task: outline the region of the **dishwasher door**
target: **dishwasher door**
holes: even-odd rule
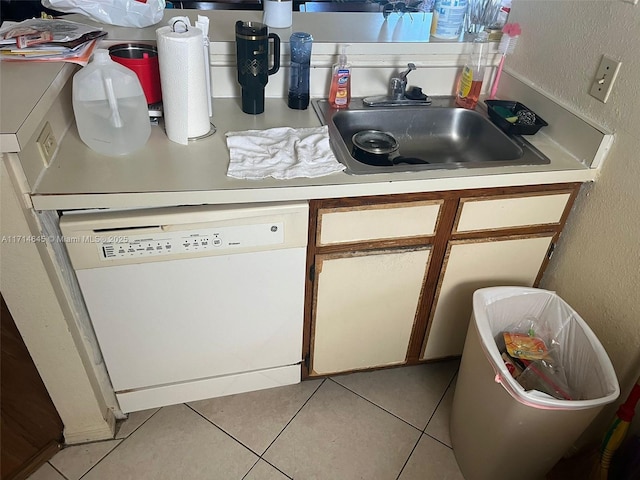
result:
[[[64,215],[60,223],[70,257],[117,397],[124,412],[299,382],[302,341],[308,208],[306,202],[238,208],[189,207],[144,211],[112,212]]]

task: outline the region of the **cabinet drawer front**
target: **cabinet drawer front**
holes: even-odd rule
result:
[[[322,246],[354,242],[434,235],[438,219],[442,201],[427,201],[421,202],[386,204],[371,206],[328,208],[318,210],[318,225],[317,244]]]
[[[501,229],[538,225],[557,224],[561,221],[565,208],[571,196],[571,192],[560,192],[562,193],[513,197],[475,198],[462,199],[454,232],[466,232]]]

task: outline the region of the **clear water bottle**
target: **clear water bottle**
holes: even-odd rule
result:
[[[294,109],[305,109],[309,106],[310,92],[309,84],[310,76],[310,65],[312,45],[313,39],[311,34],[302,32],[294,32],[290,37],[291,62],[290,77],[288,95],[288,107]]]
[[[143,147],[149,138],[151,130],[147,102],[137,75],[131,70],[111,60],[107,49],[97,49],[94,53],[92,61],[85,67],[74,75],[72,99],[74,113],[79,134],[82,141],[94,151],[109,156],[117,156],[129,154]]]
[[[487,32],[479,32],[471,45],[472,49],[468,56],[468,59],[458,80],[456,91],[456,105],[467,109],[475,109],[480,95],[484,78],[489,46]]]

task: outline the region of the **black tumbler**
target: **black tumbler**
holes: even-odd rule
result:
[[[250,21],[237,21],[235,26],[236,36],[236,48],[238,80],[242,89],[242,111],[251,114],[259,114],[264,112],[264,90],[268,80],[268,76],[278,72],[280,65],[280,38],[275,33],[268,33],[268,28],[266,24]],[[273,65],[271,69],[268,68],[269,58],[269,39],[273,39]]]

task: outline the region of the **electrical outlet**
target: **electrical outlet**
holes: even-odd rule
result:
[[[53,157],[55,151],[57,147],[57,141],[54,135],[51,127],[49,123],[50,122],[46,122],[37,140],[37,144],[40,151],[41,156],[45,166],[49,165]]]
[[[606,56],[603,56],[597,71],[590,90],[590,95],[604,103],[607,101],[620,68],[621,62],[612,59]]]

